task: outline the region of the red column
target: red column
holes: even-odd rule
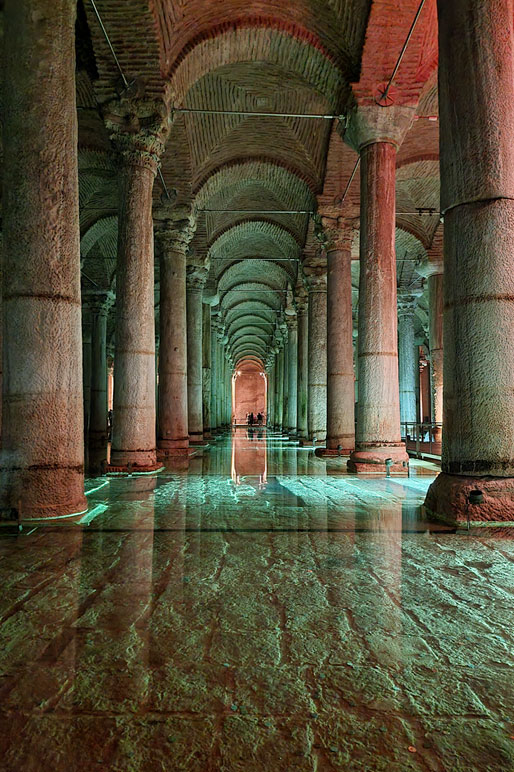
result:
[[[373,473],[386,470],[385,459],[394,461],[390,471],[399,473],[405,471],[402,465],[408,458],[400,432],[397,326],[396,266],[395,243],[395,181],[396,145],[389,141],[376,141],[361,147],[361,221],[360,244],[359,323],[358,340],[359,386],[356,449],[351,455],[348,467],[350,471]]]

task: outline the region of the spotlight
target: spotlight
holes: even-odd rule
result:
[[[393,459],[389,458],[388,457],[385,461],[386,469],[386,477],[390,477],[391,475],[390,470],[394,463]]]
[[[472,506],[479,505],[483,503],[483,492],[478,489],[474,489],[469,492],[468,497],[466,510],[467,522],[467,529],[470,530],[470,520],[469,507]]]
[[[338,453],[339,457],[341,455],[342,445],[338,445],[337,448]]]

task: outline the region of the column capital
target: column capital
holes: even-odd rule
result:
[[[187,290],[202,292],[206,282],[208,273],[208,268],[205,266],[187,265],[186,270],[186,284]]]
[[[408,317],[413,315],[418,299],[422,293],[421,289],[417,290],[411,290],[402,292],[400,289],[397,297],[397,309],[399,317]]]
[[[316,264],[305,265],[303,269],[307,286],[307,290],[309,294],[313,292],[326,292],[327,286],[327,270],[326,265],[321,264]]]
[[[285,323],[288,329],[288,333],[297,329],[297,317],[296,313],[292,312],[294,313],[289,313],[285,318]]]
[[[443,273],[443,263],[442,256],[436,256],[432,259],[429,255],[418,259],[414,265],[415,272],[423,278],[429,278],[430,276]]]
[[[168,200],[163,198],[153,211],[155,243],[163,258],[173,252],[181,252],[185,255],[196,230],[196,221],[190,206],[177,204],[172,192],[172,198]]]
[[[386,142],[392,144],[397,148],[401,145],[406,133],[410,128],[414,119],[416,110],[415,106],[403,106],[393,105],[386,107],[376,105],[363,105],[354,108],[349,115],[344,132],[344,141],[358,152],[368,145],[381,142]]]
[[[356,226],[353,221],[343,216],[335,214],[331,215],[321,213],[314,216],[314,236],[321,244],[327,254],[336,251],[350,252],[352,243],[353,233]]]
[[[164,104],[150,100],[126,98],[122,97],[109,103],[103,110],[104,120],[112,142],[124,164],[149,169],[155,176],[160,164],[160,159],[163,153],[170,126],[170,120],[168,112]]]
[[[111,291],[85,290],[81,294],[83,305],[89,309],[94,315],[103,315],[107,316],[115,301],[115,293]]]

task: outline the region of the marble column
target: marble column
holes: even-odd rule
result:
[[[211,360],[211,308],[209,304],[203,303],[202,350],[202,388],[203,410],[203,436],[207,439],[211,438]]]
[[[440,426],[435,429],[434,436],[435,441],[441,441],[442,433],[441,427],[443,418],[443,276],[442,272],[436,272],[429,276],[428,281],[429,307],[429,332],[431,388],[432,398],[432,420]]]
[[[327,337],[328,341],[327,356],[327,438],[326,449],[321,452],[322,455],[348,455],[355,449],[355,382],[353,364],[353,331],[352,308],[351,255],[352,230],[342,219],[335,227],[324,229],[328,239],[326,248],[327,254]]]
[[[89,448],[88,465],[90,473],[97,473],[101,471],[103,463],[107,461],[107,444],[108,436],[107,415],[108,411],[107,400],[107,323],[109,311],[115,300],[114,293],[108,292],[100,294],[88,294],[87,299],[91,309],[93,322],[92,328],[91,351],[91,406],[88,444]]]
[[[308,331],[308,438],[310,442],[316,441],[315,445],[325,445],[326,439],[327,415],[327,281],[325,268],[306,269],[309,301]]]
[[[122,110],[130,110],[130,119],[124,114],[116,121],[113,115],[107,118],[119,156],[119,184],[118,251],[116,282],[116,327],[113,426],[110,468],[117,470],[151,471],[158,468],[156,456],[155,351],[154,302],[154,250],[152,208],[152,190],[166,135],[166,122],[159,123],[159,116],[146,115],[151,107],[135,102],[132,106],[119,103]],[[122,130],[127,119],[134,123],[132,132]]]
[[[413,118],[414,108],[376,107],[360,108],[350,117],[349,134],[360,153],[361,197],[358,355],[359,359],[359,392],[356,445],[348,463],[349,471],[361,473],[386,473],[386,460],[391,459],[391,473],[407,474],[408,455],[401,439],[399,394],[395,233],[395,181],[397,149]]]
[[[280,340],[281,346],[278,356],[278,361],[276,381],[277,403],[277,410],[276,423],[278,431],[283,431],[284,419],[284,415],[283,411],[284,405],[284,357],[283,340]]]
[[[296,314],[285,318],[288,329],[288,392],[287,431],[289,436],[293,437],[297,437],[297,392],[298,370],[298,330]]]
[[[298,336],[298,360],[297,383],[297,431],[300,444],[307,442],[308,434],[308,324],[308,299],[304,287],[296,296],[297,308]]]
[[[187,379],[189,440],[191,444],[201,444],[203,440],[202,346],[203,306],[202,298],[206,277],[206,270],[197,271],[189,268],[186,276],[187,340]]]
[[[416,351],[414,321],[415,304],[416,300],[410,296],[398,296],[398,333],[400,416],[401,423],[416,423],[417,412],[416,407],[416,375],[419,365],[419,356]],[[412,430],[409,426],[406,431],[412,436]],[[405,427],[402,425],[402,435],[405,436]]]
[[[176,207],[170,204],[162,203],[154,212],[155,242],[159,258],[160,280],[160,317],[159,386],[159,428],[157,444],[159,455],[172,457],[188,455],[189,438],[188,431],[187,358],[186,287],[186,251],[195,231],[195,221],[187,207]]]
[[[283,433],[287,435],[288,427],[288,408],[289,398],[288,383],[289,361],[288,332],[287,326],[284,321],[283,338],[283,347],[282,351],[283,357],[283,377],[282,402],[283,400],[282,414],[283,418],[282,423]]]
[[[210,310],[211,316],[210,326],[211,336],[210,346],[211,352],[210,392],[211,402],[211,434],[218,432],[216,391],[218,386],[218,345],[217,341],[218,327],[218,314]]]
[[[444,368],[442,472],[429,489],[425,507],[433,515],[452,522],[465,520],[467,513],[471,520],[514,520],[514,256],[514,155],[512,144],[514,121],[514,2],[455,0],[449,3],[438,0],[441,205],[444,218]],[[469,493],[476,488],[482,492],[483,502],[468,504]]]
[[[84,442],[85,456],[87,461],[91,403],[91,395],[92,341],[92,326],[93,322],[91,309],[87,304],[82,301],[82,363],[83,385],[84,425]]]
[[[25,519],[73,515],[88,508],[84,493],[84,463],[78,178],[75,70],[75,0],[9,0],[3,12],[4,80],[3,111],[3,243],[4,259],[3,282],[3,436],[0,466],[0,511]]]

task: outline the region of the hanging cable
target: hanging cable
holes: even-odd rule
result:
[[[384,91],[380,95],[376,102],[380,106],[385,107],[388,105],[380,103],[386,100],[393,81],[398,71],[408,46],[416,25],[426,0],[421,0],[419,7],[414,18],[407,36],[393,71]]]

